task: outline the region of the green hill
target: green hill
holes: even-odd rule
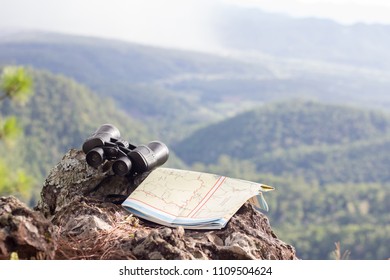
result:
[[[388,169],[390,162],[390,120],[389,116],[376,112],[347,107],[295,101],[268,105],[209,126],[199,130],[173,147],[176,153],[194,169],[265,183],[276,187],[276,191],[265,194],[271,210],[267,213],[273,228],[278,236],[294,245],[300,258],[307,259],[331,259],[335,242],[340,242],[342,249],[351,251],[350,259],[384,259],[390,257],[390,220],[389,216],[390,180]]]
[[[38,191],[43,179],[49,171],[60,159],[65,152],[72,148],[81,148],[83,141],[102,124],[111,123],[118,127],[123,137],[134,144],[142,144],[157,139],[164,140],[154,135],[144,123],[135,120],[125,113],[117,108],[111,99],[99,97],[85,86],[79,84],[72,80],[61,75],[55,75],[48,72],[29,69],[34,81],[35,93],[26,105],[22,107],[7,101],[0,102],[0,116],[16,116],[25,133],[12,148],[0,142],[0,153],[2,158],[16,170],[21,167],[36,179]],[[175,165],[174,154],[170,161]]]
[[[0,36],[0,64],[14,64],[27,65],[69,77],[89,87],[100,96],[112,98],[119,107],[132,117],[147,123],[154,132],[173,141],[185,137],[195,129],[223,119],[265,103],[288,98],[307,98],[332,103],[350,104],[367,107],[389,108],[390,100],[388,93],[390,86],[389,74],[385,71],[359,67],[352,63],[341,64],[308,60],[303,57],[297,60],[293,60],[280,56],[255,55],[247,57],[241,54],[237,55],[224,56],[184,51],[172,50],[96,38],[44,33],[20,32],[22,33]]]
[[[180,81],[203,79],[212,76],[224,76],[239,73],[244,76],[254,71],[260,74],[266,74],[270,72],[262,65],[252,65],[223,57],[199,53],[157,48],[111,40],[46,33],[23,33],[0,37],[0,64],[8,64],[29,65],[38,69],[45,69],[51,72],[65,75],[89,87],[100,96],[112,98],[117,106],[133,117],[148,122],[149,126],[164,137],[168,136],[173,139],[180,137],[192,128],[213,119],[219,119],[229,114],[221,110],[217,111],[212,108],[202,105],[203,92],[199,92],[189,89],[177,90],[173,85]]]
[[[258,171],[264,173],[269,173],[279,176],[302,175],[308,180],[317,180],[321,183],[338,182],[388,182],[390,178],[385,168],[388,164],[390,139],[390,117],[381,113],[334,105],[324,105],[316,102],[292,102],[278,103],[247,112],[201,129],[174,145],[174,149],[178,156],[190,165],[197,162],[208,164],[216,163],[222,154],[238,160],[247,160],[255,164]]]

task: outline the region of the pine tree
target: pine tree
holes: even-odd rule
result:
[[[8,66],[3,69],[0,78],[0,103],[6,99],[10,99],[11,101],[21,105],[25,105],[29,98],[33,93],[33,83],[31,77],[23,67]],[[4,160],[0,158],[0,195],[7,195],[14,194],[22,197],[23,198],[28,198],[33,179],[27,175],[23,170],[12,170]],[[7,145],[12,145],[17,137],[22,134],[22,130],[15,116],[10,116],[4,119],[0,114],[0,141],[5,143]]]

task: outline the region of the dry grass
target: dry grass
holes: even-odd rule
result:
[[[351,252],[349,250],[345,250],[344,253],[341,253],[341,247],[340,242],[336,242],[335,245],[335,250],[331,253],[333,253],[333,257],[337,260],[348,260],[350,256]]]
[[[71,236],[67,234],[63,234],[59,228],[58,233],[58,239],[57,241],[58,245],[55,258],[58,259],[66,259],[73,260],[77,259],[84,260],[102,260],[107,259],[112,260],[135,259],[137,258],[131,253],[131,245],[135,232],[138,228],[138,220],[130,215],[127,220],[115,223],[115,226],[111,229],[103,232],[103,230],[89,234],[84,237],[76,236]]]

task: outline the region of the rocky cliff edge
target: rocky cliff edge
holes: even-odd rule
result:
[[[132,215],[116,203],[120,200],[118,195],[128,196],[144,178],[130,179],[113,175],[109,161],[97,169],[89,167],[86,163],[83,151],[73,149],[66,153],[62,160],[52,169],[43,186],[39,203],[33,210],[29,208],[14,197],[0,197],[0,259],[9,259],[13,256],[23,259],[189,259],[297,259],[294,248],[277,238],[272,229],[266,216],[255,210],[249,203],[245,203],[222,230],[185,230],[181,227],[172,229],[140,219]]]

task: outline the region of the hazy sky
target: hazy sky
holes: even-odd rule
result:
[[[213,45],[213,39],[209,31],[210,19],[215,11],[220,5],[228,3],[232,5],[258,7],[266,11],[287,13],[297,17],[305,16],[329,18],[345,24],[350,24],[360,21],[370,23],[383,23],[390,24],[390,1],[380,0],[136,0],[0,0],[0,30],[14,28],[55,31],[103,37],[108,37],[137,42],[172,47],[196,49],[204,50]]]

